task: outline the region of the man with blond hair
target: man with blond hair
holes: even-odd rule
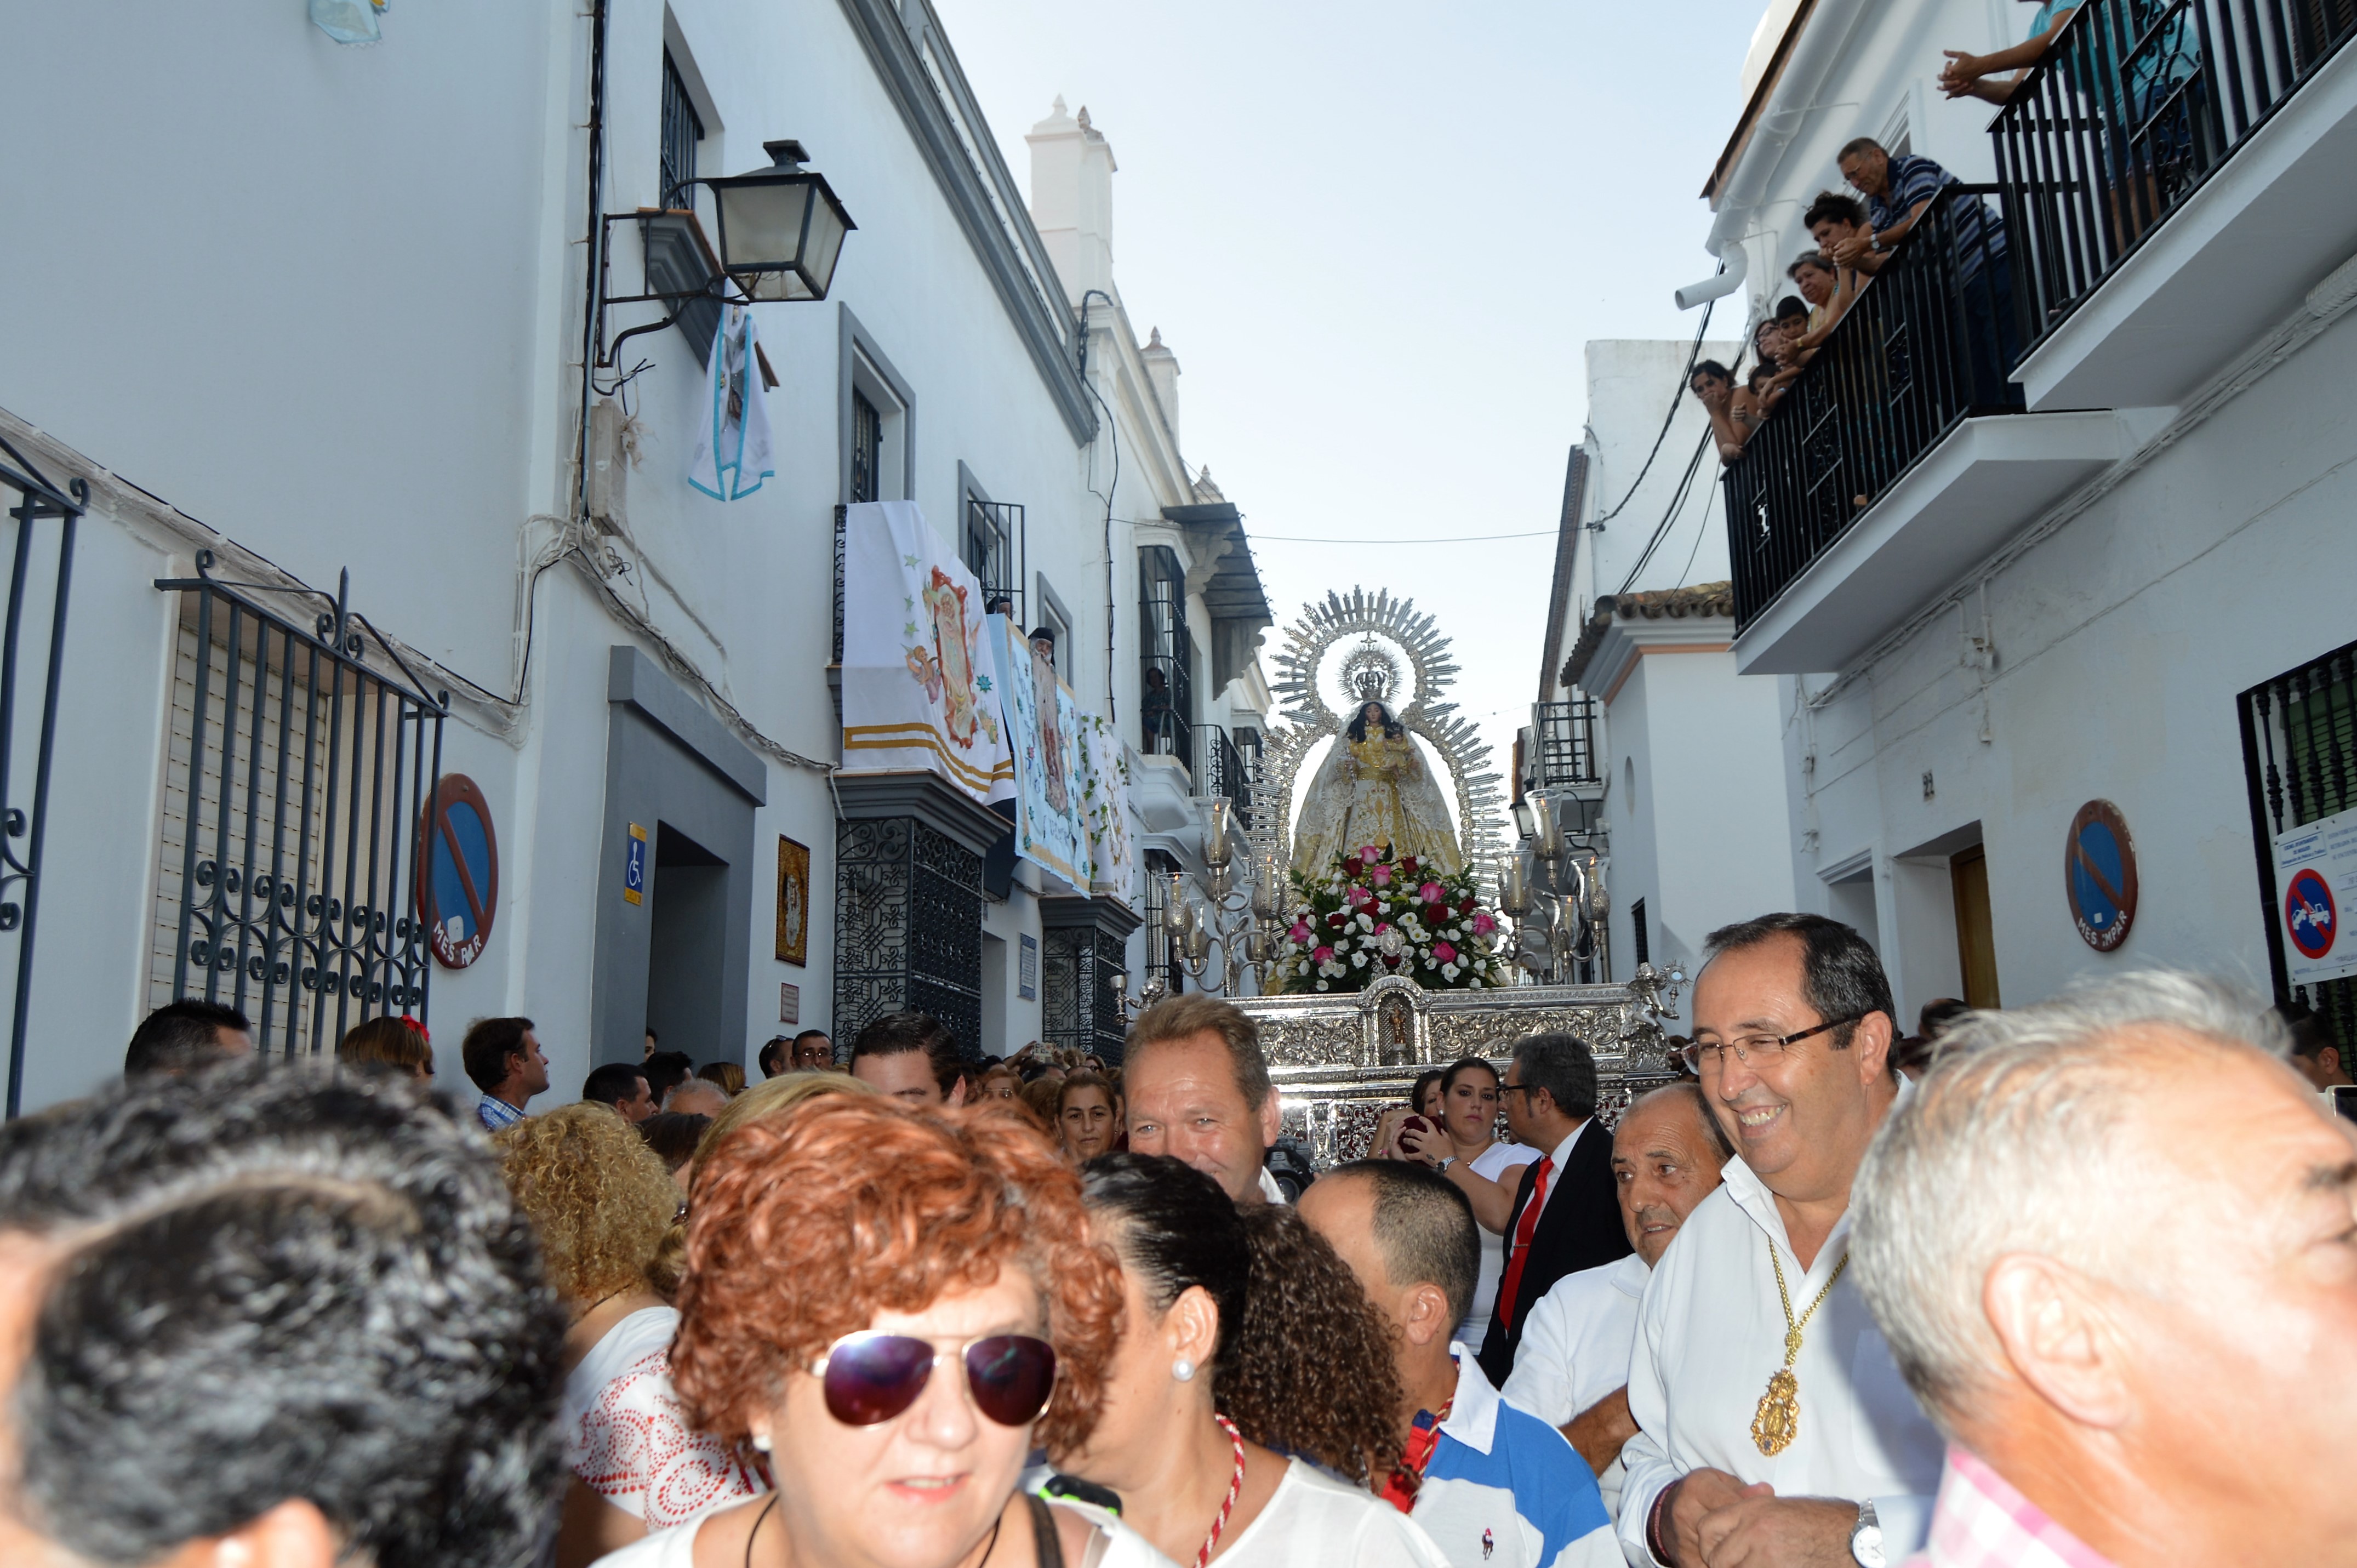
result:
[[[1252,1018],[1228,1002],[1191,993],[1158,1004],[1141,1014],[1128,1031],[1123,1065],[1123,1088],[1129,1147],[1139,1154],[1172,1156],[1214,1178],[1235,1202],[1284,1201],[1283,1192],[1265,1168],[1266,1155],[1280,1132],[1280,1105]]]
[[[2192,1563],[2347,1563],[2357,1558],[2357,1497],[2319,1456],[2345,1451],[2357,1431],[2357,1137],[2283,1061],[2280,1029],[2229,988],[2179,973],[2127,973],[2028,1009],[1976,1013],[1943,1037],[1943,1062],[1892,1115],[1858,1175],[1854,1252],[1859,1283],[1906,1380],[1950,1443],[1925,1558],[1931,1568],[2019,1563],[2093,1568],[2166,1568]]]

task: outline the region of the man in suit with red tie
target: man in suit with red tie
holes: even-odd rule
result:
[[[1477,1359],[1494,1383],[1501,1385],[1512,1369],[1526,1314],[1559,1279],[1570,1273],[1616,1262],[1631,1251],[1617,1203],[1610,1131],[1595,1122],[1598,1080],[1588,1045],[1568,1033],[1540,1033],[1516,1041],[1501,1091],[1511,1133],[1516,1142],[1543,1151],[1543,1158],[1525,1165],[1506,1233],[1507,1242],[1492,1322]]]

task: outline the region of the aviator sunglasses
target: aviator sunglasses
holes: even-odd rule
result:
[[[1049,1400],[1055,1378],[1055,1353],[1049,1343],[1031,1336],[1004,1335],[975,1338],[955,1352],[939,1352],[928,1339],[863,1330],[838,1338],[812,1369],[820,1379],[830,1414],[845,1425],[868,1426],[889,1421],[910,1408],[923,1391],[936,1365],[955,1356],[963,1361],[974,1402],[985,1416],[1002,1426],[1020,1426],[1034,1421]]]

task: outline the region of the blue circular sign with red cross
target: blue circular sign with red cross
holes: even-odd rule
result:
[[[481,957],[495,919],[498,904],[499,860],[490,809],[480,789],[467,775],[448,774],[439,780],[421,823],[418,889],[419,914],[426,928],[426,941],[436,959],[447,968],[464,969]]]
[[[2133,841],[2123,814],[2107,800],[2087,801],[2074,817],[2066,842],[2066,887],[2076,929],[2092,949],[2107,952],[2119,948],[2134,924],[2138,895],[2138,876]]]
[[[2305,866],[2292,877],[2286,899],[2285,915],[2287,933],[2300,953],[2310,961],[2322,960],[2332,949],[2337,932],[2337,908],[2331,889],[2319,869]]]

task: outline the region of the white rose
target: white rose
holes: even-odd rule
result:
[[[1351,954],[1351,965],[1355,968],[1362,968],[1367,961],[1367,954],[1362,950]]]
[[[1469,983],[1469,989],[1479,989],[1482,988],[1483,983],[1480,978],[1474,978]]]
[[[1444,977],[1454,980],[1458,972],[1458,968],[1455,963],[1451,962],[1441,967],[1441,972]]]
[[[1322,979],[1316,982],[1316,990],[1322,992],[1327,991],[1330,988],[1328,981]]]

